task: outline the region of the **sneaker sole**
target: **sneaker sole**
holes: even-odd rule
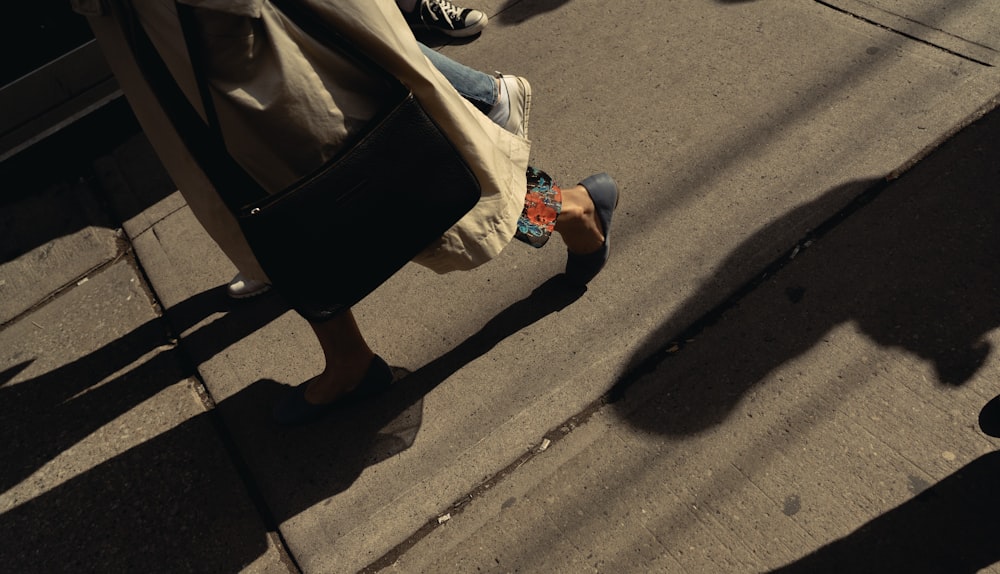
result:
[[[422,23],[416,24],[420,29],[434,31],[455,38],[463,38],[473,36],[479,34],[486,26],[489,20],[484,14],[483,18],[476,23],[459,29],[447,29],[436,27]]]
[[[510,120],[502,127],[507,131],[521,137],[528,138],[528,129],[532,100],[531,96],[532,92],[530,83],[525,78],[517,76],[509,76],[508,74],[507,78],[513,78],[519,85],[523,98],[523,104],[520,105],[521,117],[519,124],[520,131],[510,129]],[[505,77],[500,71],[494,73],[501,78]]]
[[[519,83],[523,84],[524,96],[524,104],[522,109],[523,117],[521,124],[521,136],[528,140],[528,130],[530,115],[532,100],[532,93],[530,83],[525,78],[517,77]]]

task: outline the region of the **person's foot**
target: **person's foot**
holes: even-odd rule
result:
[[[300,425],[320,419],[338,406],[365,399],[387,390],[394,378],[392,370],[382,358],[375,354],[359,383],[350,390],[337,392],[334,399],[319,403],[309,400],[315,395],[313,385],[318,382],[319,377],[309,380],[289,390],[275,406],[272,412],[272,418],[276,423],[287,426]]]
[[[600,225],[604,240],[600,247],[592,252],[582,254],[569,251],[565,273],[567,279],[575,285],[585,285],[601,271],[609,257],[610,249],[610,231],[612,215],[618,203],[619,191],[616,182],[606,172],[588,177],[580,183],[594,202],[595,214]]]
[[[227,285],[227,295],[234,299],[244,299],[260,295],[268,291],[271,287],[269,283],[246,278],[239,272]]]
[[[526,78],[509,75],[503,75],[497,71],[496,75],[501,85],[501,89],[506,91],[507,119],[501,125],[506,131],[521,137],[527,138],[528,125],[531,105],[531,87]]]
[[[472,36],[481,32],[489,21],[486,14],[479,10],[459,7],[448,0],[419,0],[415,9],[409,13],[403,14],[411,27],[439,32],[449,36],[459,38]]]

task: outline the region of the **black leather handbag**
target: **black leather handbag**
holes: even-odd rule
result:
[[[130,33],[140,65],[194,156],[236,218],[252,250],[277,291],[304,317],[314,322],[328,319],[356,304],[437,239],[471,209],[482,195],[479,183],[465,161],[407,88],[333,31],[313,19],[291,2],[273,1],[276,6],[306,32],[384,77],[394,103],[375,117],[361,134],[335,157],[298,182],[276,193],[268,194],[226,151],[203,69],[194,13],[188,5],[177,6],[209,123],[204,123],[181,93],[138,23]]]

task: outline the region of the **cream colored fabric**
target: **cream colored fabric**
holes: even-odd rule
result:
[[[377,110],[381,91],[367,74],[298,29],[267,0],[183,0],[186,4],[207,9],[197,11],[211,58],[207,66],[219,119],[230,152],[262,185],[273,191],[283,188],[338,152],[341,142]],[[464,100],[424,57],[393,0],[296,0],[363,50],[407,86],[454,143],[481,183],[483,197],[474,209],[414,261],[439,272],[473,268],[496,256],[513,237],[523,205],[529,143],[504,131]],[[138,69],[112,14],[95,15],[94,0],[75,0],[90,13],[89,20],[113,70],[152,144],[197,217],[245,276],[264,279],[234,221],[167,121]],[[134,5],[141,22],[189,99],[201,108],[172,0],[144,0]],[[391,228],[380,231],[391,237]]]

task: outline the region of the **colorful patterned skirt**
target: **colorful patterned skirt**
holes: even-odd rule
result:
[[[523,210],[518,222],[518,227],[514,237],[536,248],[542,247],[549,240],[562,205],[562,196],[561,189],[553,183],[552,178],[544,172],[530,166],[527,170],[527,189]]]

